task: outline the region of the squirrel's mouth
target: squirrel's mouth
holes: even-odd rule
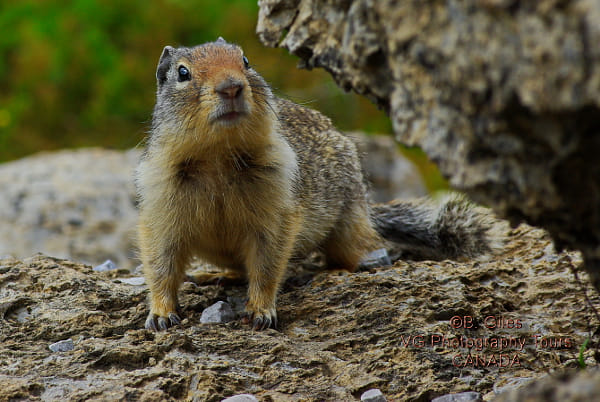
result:
[[[218,120],[223,121],[229,122],[233,122],[239,119],[245,113],[236,111],[232,111],[223,114],[217,118]]]
[[[228,125],[235,124],[242,120],[247,113],[246,108],[242,106],[240,107],[235,107],[235,105],[221,105],[218,107],[211,113],[210,120],[213,123],[223,123]]]

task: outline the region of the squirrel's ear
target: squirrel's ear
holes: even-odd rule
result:
[[[222,45],[227,44],[226,40],[223,37],[219,36],[215,43]]]
[[[173,53],[175,49],[170,46],[165,46],[159,61],[156,73],[157,80],[160,86],[167,80],[167,73],[170,67]]]

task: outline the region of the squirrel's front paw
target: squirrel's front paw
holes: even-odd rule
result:
[[[169,312],[166,317],[155,314],[151,312],[148,316],[145,323],[145,328],[152,331],[158,331],[167,330],[170,326],[178,325],[182,322],[179,316],[176,312]]]
[[[247,308],[245,314],[242,319],[243,324],[250,324],[254,330],[263,330],[269,328],[277,329],[277,315],[275,309],[259,311],[252,311]]]

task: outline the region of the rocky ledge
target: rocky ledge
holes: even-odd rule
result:
[[[158,334],[142,329],[147,312],[147,288],[139,278],[124,270],[97,272],[87,265],[41,255],[21,260],[11,258],[0,260],[0,400],[219,400],[237,394],[252,394],[261,401],[310,400],[354,400],[364,397],[425,401],[439,396],[470,391],[471,400],[520,400],[547,400],[545,395],[570,395],[583,401],[598,393],[600,356],[595,349],[581,347],[591,337],[590,345],[597,345],[597,319],[584,297],[586,293],[598,310],[600,297],[573,278],[581,257],[575,252],[555,253],[546,232],[523,225],[512,231],[505,253],[492,260],[463,263],[449,262],[397,262],[394,266],[355,273],[317,272],[309,262],[293,267],[279,298],[280,329],[255,332],[235,320],[220,324],[201,324],[202,311],[217,302],[226,302],[236,315],[244,308],[245,285],[228,287],[184,285],[179,294],[185,318],[182,325]],[[578,272],[581,282],[587,283],[585,272]]]
[[[600,290],[600,166],[597,159],[600,152],[600,9],[600,3],[592,0],[519,2],[511,0],[426,1],[366,0],[347,1],[307,0],[261,0],[257,31],[264,44],[283,47],[299,57],[304,68],[322,67],[331,73],[339,85],[365,95],[388,112],[393,122],[397,139],[402,143],[421,146],[456,188],[466,191],[477,201],[491,206],[501,215],[516,223],[523,221],[548,229],[557,246],[581,249],[596,289]]]

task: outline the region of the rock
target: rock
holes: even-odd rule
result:
[[[220,402],[258,402],[257,398],[250,394],[238,394],[240,395],[235,395],[224,399]]]
[[[93,268],[94,271],[102,272],[106,271],[117,270],[118,268],[116,264],[110,260],[106,260],[106,261],[99,265]]]
[[[290,271],[312,276],[312,280],[281,288],[278,298],[279,331],[255,331],[239,321],[226,325],[198,325],[203,308],[222,300],[241,300],[247,293],[246,285],[210,286],[182,286],[178,294],[183,324],[156,334],[143,329],[148,312],[147,287],[127,285],[120,278],[129,274],[120,270],[110,273],[96,272],[88,265],[40,255],[22,260],[9,258],[0,261],[0,357],[0,400],[221,400],[232,395],[251,393],[261,400],[355,400],[365,390],[379,388],[389,401],[428,400],[434,396],[476,390],[490,400],[495,390],[520,391],[503,388],[518,378],[538,379],[554,371],[553,381],[544,381],[551,395],[557,395],[574,380],[582,393],[597,386],[599,378],[585,374],[561,377],[559,373],[578,368],[579,348],[589,336],[594,346],[598,336],[589,334],[595,323],[592,313],[581,302],[582,289],[572,279],[572,271],[582,260],[576,252],[553,252],[549,236],[543,231],[523,225],[513,230],[504,253],[488,261],[457,262],[453,261],[398,261],[392,266],[351,273],[311,271],[312,267],[294,262]],[[476,346],[477,341],[496,337],[525,339],[524,349],[504,348],[502,353],[519,356],[519,364],[501,368],[489,358],[499,356],[498,348]],[[70,337],[78,342],[74,352],[51,353],[47,345]],[[445,335],[449,341],[466,336],[465,347],[429,343],[435,334]],[[452,328],[450,319],[456,315],[473,317],[473,328]],[[520,320],[521,328],[485,328],[490,315],[495,323]],[[586,355],[587,372],[597,372],[598,363],[593,345]],[[534,336],[542,334],[547,346],[534,344]],[[600,306],[600,295],[590,294],[591,302]],[[469,355],[484,359],[484,363],[466,360]]]
[[[135,229],[137,221],[136,200],[133,179],[133,170],[141,153],[137,150],[123,152],[98,149],[81,149],[39,154],[0,165],[0,254],[9,253],[21,258],[40,252],[62,258],[69,258],[96,266],[109,258],[118,266],[127,269],[135,265]]]
[[[371,389],[369,390],[364,392],[361,396],[361,401],[370,402],[386,402],[386,399],[382,392],[378,389]]]
[[[399,198],[416,198],[426,195],[427,193],[422,177],[415,165],[400,153],[397,145],[391,137],[383,135],[368,135],[358,132],[347,133],[355,142],[361,157],[361,162],[370,186],[371,198],[376,202],[385,202]]]
[[[463,392],[461,393],[449,394],[434,398],[430,402],[482,402],[483,400],[481,394],[477,392]]]
[[[219,301],[214,304],[210,306],[203,310],[201,315],[200,322],[204,324],[220,323],[224,323],[229,322],[235,319],[235,314],[231,307],[227,302]]]
[[[120,282],[128,284],[134,286],[140,286],[145,284],[145,278],[143,277],[132,277],[128,278],[120,278],[118,279]]]
[[[370,252],[360,263],[360,269],[369,269],[379,267],[389,266],[393,264],[392,263],[388,253],[387,249],[383,248]]]
[[[74,349],[74,345],[72,339],[68,339],[59,341],[50,345],[49,344],[49,349],[54,352],[65,352],[70,351]]]
[[[494,384],[493,390],[494,394],[499,394],[509,390],[513,390],[519,388],[533,380],[533,378],[521,378],[516,377],[512,378],[508,378],[504,381],[499,381]]]
[[[557,1],[522,2],[494,0],[451,1],[443,4],[428,1],[398,2],[394,0],[338,2],[322,0],[261,0],[257,32],[265,45],[284,47],[299,57],[304,68],[322,67],[332,74],[338,85],[364,95],[383,108],[391,117],[396,137],[403,144],[420,146],[450,180],[452,186],[468,193],[474,200],[491,206],[515,225],[522,221],[546,228],[551,234],[558,248],[574,248],[583,251],[587,269],[596,288],[600,289],[600,165],[597,161],[600,145],[600,51],[595,44],[600,43],[600,3],[592,0],[565,3]]]
[[[600,371],[596,366],[593,370],[570,371],[555,373],[533,380],[522,386],[505,391],[496,396],[493,400],[495,402],[510,402],[529,401],[533,402],[558,401],[597,401],[600,394]]]

